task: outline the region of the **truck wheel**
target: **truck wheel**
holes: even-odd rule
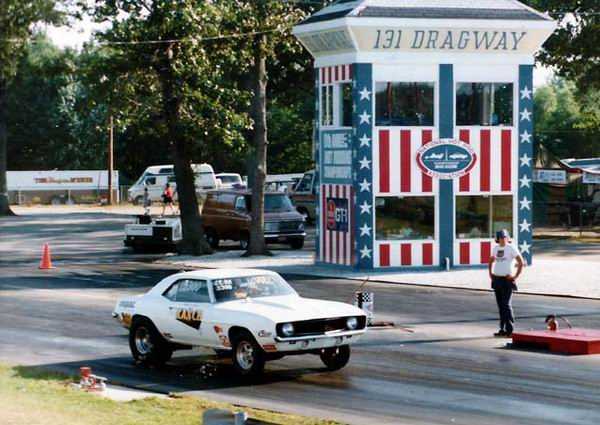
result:
[[[133,203],[135,205],[141,205],[143,201],[143,197],[141,196],[137,196],[139,197],[134,198]]]
[[[265,358],[263,350],[256,342],[250,333],[246,332],[240,332],[235,337],[233,341],[232,359],[234,368],[238,374],[249,377],[259,375],[263,372],[265,364]]]
[[[134,359],[137,363],[149,366],[162,366],[172,357],[173,350],[168,341],[163,338],[150,320],[144,319],[140,319],[134,321],[130,329],[129,338],[129,343],[131,352]]]
[[[303,248],[304,244],[304,238],[291,238],[290,241],[290,245],[292,249],[298,250]]]
[[[307,209],[303,207],[298,207],[297,210],[304,218],[307,223],[311,222],[311,219],[309,213]]]
[[[348,362],[350,358],[350,345],[343,345],[343,346],[327,348],[321,350],[320,357],[323,362],[329,371],[333,371],[338,370],[344,367]]]
[[[219,245],[219,239],[217,234],[215,230],[211,228],[207,228],[205,231],[205,238],[207,242],[213,249],[217,249]]]
[[[240,248],[245,251],[248,249],[249,245],[249,234],[246,232],[242,232],[240,235],[240,241],[239,239],[240,244]]]

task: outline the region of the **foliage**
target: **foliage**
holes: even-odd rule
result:
[[[20,54],[26,45],[30,34],[31,34],[31,25],[41,21],[52,23],[64,23],[65,19],[65,15],[56,8],[56,0],[2,0],[0,3],[0,80],[8,80],[15,74]],[[66,7],[71,2],[64,2]]]
[[[1,0],[0,5],[0,215],[12,214],[8,205],[6,181],[7,159],[7,132],[6,128],[7,112],[6,93],[8,83],[16,71],[18,61],[33,25],[40,21],[58,23],[64,18],[64,14],[57,10],[55,0]],[[64,4],[69,5],[68,0]]]
[[[314,114],[314,101],[312,97],[306,96],[303,101],[285,103],[285,100],[273,99],[269,105],[268,122],[270,138],[268,160],[269,174],[301,173],[309,169],[312,162],[312,118]]]
[[[600,103],[600,90],[588,90],[584,92],[578,91],[574,83],[556,77],[549,85],[537,89],[535,95],[535,130],[537,143],[542,145],[558,158],[583,158],[600,156]]]
[[[588,87],[600,88],[600,45],[598,41],[600,37],[600,10],[598,0],[526,0],[525,3],[539,10],[544,11],[559,22],[559,27],[544,45],[544,49],[539,53],[538,58],[544,65],[555,67],[560,75],[576,82],[581,89]]]

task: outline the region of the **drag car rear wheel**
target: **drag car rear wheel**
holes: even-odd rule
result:
[[[332,371],[341,369],[347,364],[350,358],[350,345],[343,345],[343,346],[327,348],[321,350],[320,357],[323,362],[328,369]]]
[[[129,340],[130,349],[135,362],[146,365],[161,366],[171,358],[173,350],[168,341],[163,338],[151,321],[144,319],[137,319],[132,325],[130,329]]]
[[[233,342],[232,359],[235,370],[242,376],[255,376],[260,374],[264,370],[265,360],[264,353],[262,349],[248,332],[242,332],[236,336]]]

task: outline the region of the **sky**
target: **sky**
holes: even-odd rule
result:
[[[61,27],[47,26],[46,29],[48,36],[60,47],[67,47],[80,48],[84,42],[90,40],[93,31],[100,29],[104,26],[93,23],[88,17],[84,17],[84,19],[73,27]],[[544,85],[552,75],[553,73],[551,69],[546,67],[537,66],[534,72],[534,86],[537,87]]]

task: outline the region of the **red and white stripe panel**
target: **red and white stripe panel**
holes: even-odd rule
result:
[[[375,164],[374,183],[377,195],[424,194],[437,192],[438,181],[432,178],[421,171],[416,162],[416,152],[421,146],[430,142],[435,137],[434,128],[382,128],[377,131],[376,140],[374,147],[374,160]]]
[[[352,81],[352,65],[337,65],[339,66],[324,67],[319,69],[320,75],[320,80],[322,85],[332,84],[338,82],[348,82]]]
[[[457,130],[457,137],[462,141],[471,145],[477,156],[477,161],[471,172],[455,181],[455,193],[486,192],[510,192],[517,189],[517,165],[516,161],[518,154],[517,131],[511,128],[491,127],[489,128],[462,128]]]
[[[471,240],[456,240],[454,245],[455,253],[454,257],[456,265],[475,265],[488,264],[491,255],[493,244],[493,239],[473,239]]]
[[[374,261],[375,267],[406,267],[429,266],[435,266],[439,264],[438,258],[437,245],[432,241],[401,241],[396,242],[386,242],[376,243]]]
[[[353,264],[354,250],[354,231],[355,211],[353,203],[353,189],[351,185],[325,184],[321,186],[321,195],[320,206],[322,225],[320,235],[320,261],[332,264],[347,265],[349,266]],[[327,230],[327,198],[334,198],[347,199],[349,208],[348,215],[348,232]]]

